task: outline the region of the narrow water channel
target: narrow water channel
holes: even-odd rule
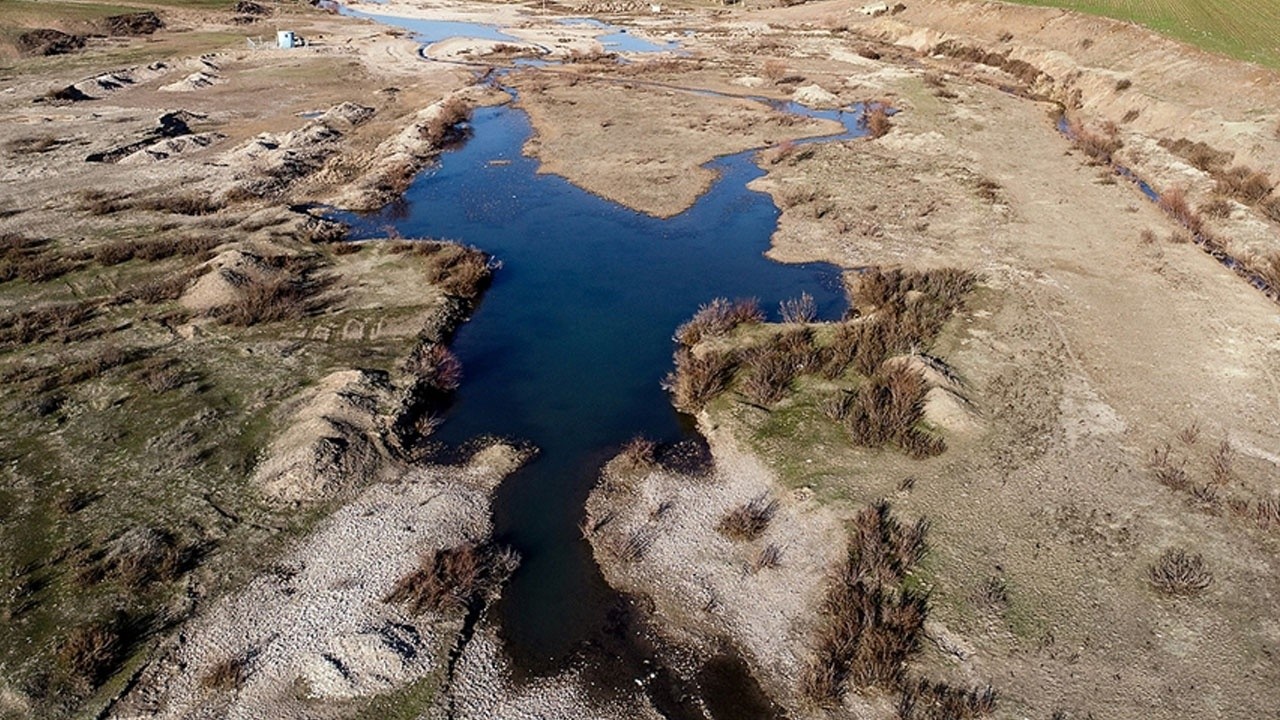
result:
[[[498,540],[517,548],[523,559],[496,611],[500,631],[518,675],[550,675],[572,663],[592,663],[592,655],[636,653],[638,673],[647,655],[624,636],[633,629],[618,617],[626,602],[604,582],[579,531],[584,502],[604,462],[625,442],[638,434],[663,443],[698,442],[692,420],[674,411],[660,383],[671,367],[674,328],[713,297],[754,297],[774,315],[780,301],[808,292],[816,298],[821,317],[838,318],[846,306],[838,269],[826,264],[782,265],[764,258],[779,212],[768,196],[748,190],[746,184],[763,173],[752,161],[754,150],[712,162],[721,179],[687,211],[666,221],[643,215],[588,193],[557,176],[537,174],[537,162],[520,154],[532,131],[526,115],[514,106],[481,108],[473,114],[471,139],[418,176],[403,198],[375,214],[341,217],[354,227],[354,238],[384,237],[390,229],[408,238],[446,238],[478,246],[503,263],[479,308],[452,345],[464,366],[464,382],[435,439],[458,446],[478,436],[498,435],[533,443],[542,451],[535,461],[502,484],[494,505]],[[855,137],[859,108],[846,112],[818,112],[787,104],[787,111],[842,120],[847,130],[840,138]],[[718,703],[733,708],[734,688],[726,687]],[[714,677],[703,686],[726,684]]]

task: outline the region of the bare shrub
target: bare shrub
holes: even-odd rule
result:
[[[738,386],[746,397],[761,405],[770,405],[782,399],[798,373],[798,366],[794,359],[784,352],[774,348],[760,348],[746,354],[743,363],[743,376]]]
[[[1274,497],[1259,500],[1255,506],[1254,515],[1255,521],[1259,528],[1269,529],[1280,524],[1280,498]]]
[[[514,551],[489,544],[464,543],[460,545],[424,554],[418,568],[398,580],[390,593],[384,598],[384,602],[402,604],[413,614],[418,615],[428,612],[443,612],[470,607],[473,603],[483,601],[507,579],[518,563],[518,559]]]
[[[1107,127],[1101,132],[1095,131],[1074,120],[1069,122],[1068,129],[1069,136],[1077,147],[1094,161],[1105,164],[1111,164],[1115,153],[1122,147],[1117,128],[1113,125]]]
[[[751,541],[761,536],[767,529],[778,509],[778,502],[766,493],[758,496],[745,503],[731,509],[723,515],[716,528],[719,533],[731,539],[739,541]]]
[[[364,247],[362,243],[348,242],[335,243],[332,247],[332,251],[334,255],[343,256],[359,253]]]
[[[200,679],[200,685],[206,689],[225,692],[235,691],[241,687],[247,677],[248,659],[242,656],[233,656],[218,662],[211,666]]]
[[[1234,198],[1247,205],[1256,205],[1269,195],[1274,185],[1266,174],[1246,166],[1235,166],[1216,174],[1217,183],[1216,191],[1222,194]]]
[[[303,283],[291,278],[269,278],[247,284],[232,302],[214,310],[212,314],[226,324],[243,327],[248,327],[260,324],[301,318],[308,310],[308,299],[311,294]]]
[[[1187,199],[1186,192],[1183,188],[1173,187],[1160,194],[1159,207],[1192,233],[1198,233],[1202,231],[1203,225],[1202,219],[1191,207]]]
[[[755,298],[730,301],[726,298],[716,298],[708,303],[701,305],[693,317],[678,327],[675,334],[676,341],[686,347],[692,347],[705,339],[722,336],[743,324],[758,324],[765,319]]]
[[[186,290],[200,273],[199,269],[194,268],[136,283],[117,297],[118,302],[140,301],[146,304],[156,304],[178,299]]]
[[[1213,482],[1221,487],[1230,483],[1234,476],[1234,462],[1235,452],[1228,440],[1223,439],[1212,454],[1209,462],[1210,476]]]
[[[1253,255],[1246,258],[1245,263],[1247,267],[1267,284],[1273,291],[1280,292],[1280,252],[1274,252],[1268,255]]]
[[[131,629],[123,615],[76,626],[72,628],[57,649],[56,658],[60,668],[72,683],[89,688],[97,687],[117,670],[129,649]]]
[[[613,550],[619,559],[625,562],[637,562],[643,558],[655,540],[655,533],[645,528],[638,528],[621,539]]]
[[[1190,485],[1185,469],[1185,461],[1174,461],[1171,457],[1171,447],[1166,443],[1157,447],[1153,450],[1148,462],[1148,466],[1156,480],[1167,487],[1178,491],[1186,490]]]
[[[687,412],[695,412],[702,409],[708,401],[728,387],[735,363],[731,355],[719,352],[708,352],[697,354],[686,348],[680,348],[675,355],[675,370],[664,380],[664,386],[673,396],[673,401],[676,407]]]
[[[456,355],[441,343],[423,343],[416,346],[402,366],[402,370],[414,376],[436,390],[447,392],[455,391],[459,387],[462,377],[462,365]]]
[[[422,138],[433,147],[440,147],[451,141],[456,140],[460,134],[459,125],[468,119],[471,108],[464,99],[458,96],[452,96],[440,104],[438,111],[428,122],[421,132]]]
[[[1116,82],[1115,88],[1117,92],[1122,92],[1128,89],[1132,86],[1132,81],[1128,78],[1122,78]]]
[[[813,296],[805,292],[798,298],[788,299],[780,302],[780,312],[783,322],[790,323],[811,323],[817,318],[817,307]]]
[[[429,241],[416,241],[405,244],[415,255],[429,259],[429,281],[447,295],[470,300],[479,296],[491,281],[495,265],[488,254],[476,248],[449,242]]]
[[[764,77],[776,83],[780,81],[788,75],[788,68],[785,62],[776,58],[769,58],[762,63],[761,72]]]
[[[59,278],[82,267],[81,264],[68,259],[48,254],[41,254],[27,259],[15,265],[18,277],[30,283],[42,283]]]
[[[53,338],[58,339],[67,338],[72,330],[84,324],[95,315],[98,303],[91,301],[42,305],[30,310],[11,312],[0,314],[0,346],[7,344],[28,344]]]
[[[625,443],[612,465],[620,472],[627,473],[637,473],[646,472],[653,469],[657,463],[657,445],[653,441],[643,437],[638,436]]]
[[[919,649],[927,612],[927,595],[904,585],[908,571],[924,556],[927,525],[924,521],[905,527],[891,516],[888,504],[882,501],[864,509],[855,517],[848,555],[829,581],[813,653],[800,681],[804,695],[820,706],[835,706],[849,688],[877,686],[896,688],[904,684],[905,662]]]
[[[1179,441],[1188,446],[1193,445],[1197,443],[1201,434],[1201,430],[1198,422],[1194,421],[1179,431],[1176,436]]]
[[[886,365],[881,371],[868,378],[859,388],[846,417],[846,426],[854,443],[868,447],[879,447],[893,442],[916,458],[938,454],[946,447],[916,427],[924,415],[924,401],[928,387],[921,373],[902,363]]]
[[[819,408],[825,417],[836,422],[841,422],[845,420],[851,410],[855,396],[849,392],[839,391],[823,399],[819,404]]]
[[[1212,584],[1213,576],[1200,554],[1190,554],[1182,549],[1167,549],[1149,569],[1149,575],[1152,582],[1160,591],[1172,595],[1195,595],[1205,590]]]
[[[186,374],[182,365],[173,359],[153,358],[142,364],[138,374],[139,380],[153,393],[160,394],[171,391],[182,385],[186,378]]]
[[[135,252],[133,243],[122,241],[105,244],[95,249],[93,253],[95,261],[104,266],[111,266],[118,265],[133,259]]]
[[[859,120],[859,124],[873,140],[882,137],[888,133],[892,125],[888,106],[882,103],[874,103],[864,109],[863,113]]]
[[[1141,231],[1139,238],[1141,243],[1148,245],[1154,244],[1157,238],[1156,238],[1155,232],[1148,228]]]
[[[780,547],[772,543],[768,543],[759,549],[752,557],[749,567],[750,572],[757,573],[762,570],[775,568],[781,565],[782,551]]]

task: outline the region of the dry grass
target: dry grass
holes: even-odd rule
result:
[[[1207,173],[1216,173],[1225,169],[1231,161],[1233,156],[1231,152],[1219,151],[1200,141],[1193,141],[1183,138],[1176,140],[1163,139],[1159,144],[1174,153],[1186,160],[1195,167]]]
[[[1234,203],[1228,198],[1218,195],[1201,204],[1198,209],[1200,214],[1204,216],[1219,219],[1226,218],[1230,216],[1234,208]]]
[[[899,720],[969,720],[993,713],[997,702],[997,692],[989,685],[966,689],[954,688],[942,682],[921,678],[914,682],[906,683],[900,696],[897,710]]]
[[[1213,581],[1213,575],[1200,554],[1190,554],[1182,549],[1170,549],[1165,551],[1149,569],[1149,575],[1152,582],[1161,592],[1172,595],[1183,596],[1199,594],[1209,587]]]
[[[428,553],[422,557],[418,568],[398,580],[391,592],[384,598],[384,602],[404,605],[411,613],[418,615],[428,612],[444,612],[471,607],[474,603],[483,601],[503,583],[519,563],[514,551],[492,545],[464,544]]]
[[[717,531],[728,538],[739,541],[751,541],[761,537],[778,511],[778,502],[765,493],[727,511],[716,526]]]
[[[1216,192],[1231,197],[1247,205],[1256,205],[1269,196],[1274,185],[1266,174],[1246,166],[1236,166],[1216,174],[1217,183]]]
[[[399,242],[390,248],[391,253],[409,254],[428,260],[428,280],[447,295],[468,300],[476,299],[488,286],[494,270],[497,266],[488,254],[476,248],[451,242],[428,240]]]

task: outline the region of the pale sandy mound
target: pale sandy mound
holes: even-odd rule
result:
[[[218,601],[168,642],[121,701],[103,715],[110,718],[222,718],[241,720],[312,718],[317,707],[331,706],[337,701],[372,697],[442,673],[461,624],[460,614],[410,614],[402,605],[383,602],[398,580],[416,567],[423,553],[487,539],[491,534],[490,494],[519,455],[509,448],[482,453],[466,467],[427,467],[407,471],[392,483],[374,485],[336,513],[272,567],[239,592]],[[234,660],[242,665],[238,682],[211,682],[216,666]]]
[[[255,472],[254,481],[268,498],[280,502],[309,503],[331,498],[355,487],[384,479],[395,468],[381,437],[379,425],[380,409],[391,405],[393,392],[385,377],[361,370],[345,370],[328,375],[301,404],[287,430],[272,443],[267,456]]]
[[[206,271],[179,299],[179,303],[185,308],[196,311],[206,311],[227,305],[235,301],[244,287],[251,283],[258,283],[279,272],[265,264],[259,256],[239,249],[227,249],[205,263]]]
[[[192,92],[226,82],[223,78],[210,72],[202,71],[197,71],[178,81],[161,86],[157,89],[162,92]]]
[[[216,132],[206,132],[165,139],[122,158],[119,162],[123,164],[145,164],[159,162],[181,154],[205,148],[221,140],[226,139],[226,135]]]
[[[522,57],[543,55],[547,51],[536,44],[516,41],[501,41],[482,39],[455,37],[431,45],[425,52],[428,57],[439,60],[458,60],[475,59],[499,53]]]
[[[345,101],[330,108],[317,119],[322,122],[329,123],[341,122],[353,126],[359,125],[372,118],[376,111],[372,108],[347,101]]]
[[[836,108],[844,106],[839,97],[816,84],[797,87],[792,96],[792,100],[802,105],[817,109]]]
[[[709,434],[716,466],[710,478],[696,478],[658,469],[639,476],[613,475],[594,490],[588,501],[588,522],[599,525],[588,537],[608,582],[618,588],[652,597],[663,631],[671,633],[675,641],[712,652],[719,641],[727,639],[737,644],[755,673],[780,701],[787,699],[802,671],[827,573],[844,554],[843,534],[838,519],[813,500],[784,490],[761,461],[737,448],[729,434],[719,431]],[[761,496],[778,501],[776,514],[761,537],[749,542],[732,540],[715,529],[727,512]],[[780,551],[780,565],[752,570],[753,559],[770,544]],[[643,547],[638,559],[627,560],[627,547]]]

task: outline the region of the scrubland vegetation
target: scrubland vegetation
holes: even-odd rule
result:
[[[976,280],[971,274],[951,269],[917,272],[892,269],[870,269],[857,276],[851,289],[852,317],[837,323],[813,323],[812,302],[803,298],[783,304],[784,325],[762,326],[762,314],[753,301],[717,299],[706,305],[676,331],[675,369],[666,381],[677,407],[694,413],[731,388],[745,401],[769,409],[796,393],[795,382],[802,376],[814,376],[837,385],[819,401],[826,416],[844,425],[853,444],[869,447],[896,446],[915,458],[936,455],[946,448],[942,438],[924,427],[924,403],[929,387],[920,371],[904,360],[906,355],[927,350],[944,325],[959,310]]]

